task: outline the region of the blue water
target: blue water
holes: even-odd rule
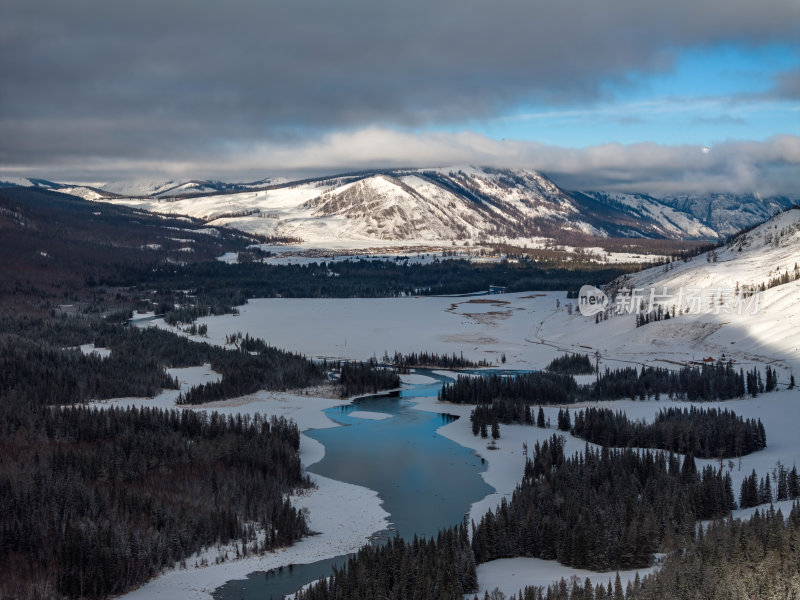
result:
[[[383,502],[383,507],[390,515],[391,526],[380,538],[398,534],[408,540],[414,536],[433,536],[440,528],[461,523],[471,504],[494,491],[480,476],[486,467],[482,460],[470,450],[437,434],[436,429],[456,418],[450,415],[422,411],[412,408],[415,398],[436,396],[445,378],[425,372],[438,380],[435,384],[418,385],[398,393],[370,396],[359,400],[352,405],[328,409],[325,414],[344,426],[305,432],[325,445],[325,457],[307,470],[327,477],[377,490]],[[266,573],[262,572],[250,574],[247,579],[231,581],[215,591],[214,596],[219,600],[265,600],[291,593],[307,583],[330,574],[331,566],[346,561],[347,555],[337,558]],[[388,413],[392,418],[377,421],[360,419],[349,414],[357,410]]]

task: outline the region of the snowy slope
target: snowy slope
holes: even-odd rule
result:
[[[686,236],[711,239],[716,237],[721,233],[731,233],[727,231],[720,232],[706,225],[697,217],[690,213],[661,202],[644,194],[636,194],[609,192],[582,192],[585,194],[601,202],[626,208],[631,209],[633,214],[645,215],[659,223],[665,237],[677,236],[679,237]],[[765,219],[771,215],[764,215]],[[748,222],[746,226],[752,224]]]
[[[687,263],[676,262],[671,270],[665,273],[660,269],[650,269],[631,276],[630,280],[633,285],[666,285],[670,287],[715,286],[757,285],[763,283],[768,283],[769,279],[788,270],[793,272],[795,265],[800,264],[800,209],[790,209],[751,230],[733,237],[726,245],[712,253],[706,253]]]
[[[705,358],[732,358],[739,366],[771,364],[777,368],[780,381],[788,384],[789,374],[800,372],[800,279],[774,286],[750,296],[736,292],[750,286],[757,288],[782,274],[792,280],[800,270],[800,208],[784,212],[749,232],[742,234],[720,249],[700,255],[688,262],[672,262],[672,268],[656,267],[617,280],[606,290],[611,294],[615,289],[618,301],[612,302],[607,320],[595,323],[596,317],[581,316],[576,310],[571,316],[563,306],[540,323],[532,339],[566,349],[592,353],[597,352],[609,362],[649,363],[667,366]],[[627,297],[641,298],[648,305],[652,292],[654,301],[670,311],[675,305],[677,318],[652,322],[637,328],[635,314],[615,315],[617,307],[628,308]]]
[[[586,191],[579,194],[593,199],[615,210],[629,210],[634,214],[654,219],[662,225],[666,235],[688,235],[700,238],[725,237],[767,220],[776,214],[798,204],[798,200],[780,196],[766,197],[751,193],[738,194],[724,193],[687,194],[656,197],[641,193],[637,194],[616,192]]]
[[[173,188],[178,184],[172,180],[132,180],[130,181],[122,181],[105,184],[99,188],[103,191],[124,196],[154,196],[166,190]]]
[[[102,192],[94,188],[85,186],[76,186],[72,187],[62,187],[57,190],[61,193],[80,197],[89,201],[101,201],[106,197]]]
[[[764,198],[757,194],[706,193],[702,194],[671,195],[660,198],[660,202],[690,214],[724,236],[732,235],[741,230],[766,220],[783,210],[797,204],[796,200],[783,197]]]

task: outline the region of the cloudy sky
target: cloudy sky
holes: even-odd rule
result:
[[[148,177],[247,179],[279,174],[323,172],[377,166],[442,166],[465,163],[537,168],[569,186],[662,191],[724,189],[800,194],[800,2],[796,0],[493,0],[454,0],[387,2],[376,0],[166,0],[92,1],[4,0],[0,6],[0,174],[88,181]]]

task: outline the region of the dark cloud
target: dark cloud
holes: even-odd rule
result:
[[[309,0],[276,1],[136,0],[131,2],[3,0],[0,21],[0,165],[44,165],[77,160],[198,161],[253,142],[292,143],[336,131],[351,131],[366,127],[415,126],[487,116],[525,101],[572,103],[602,98],[609,82],[623,83],[630,72],[668,69],[678,48],[729,41],[751,44],[781,41],[796,43],[800,6],[797,0],[677,0],[657,3],[628,0],[603,1],[455,0],[393,2]]]
[[[771,94],[773,96],[781,99],[800,100],[800,66],[798,68],[782,73],[777,77],[775,87]]]

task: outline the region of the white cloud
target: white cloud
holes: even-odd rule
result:
[[[255,168],[260,165],[274,171],[324,169],[331,171],[347,169],[394,167],[423,167],[468,164],[536,169],[551,176],[564,185],[573,188],[600,188],[647,192],[718,191],[750,191],[768,194],[778,193],[800,197],[800,138],[796,136],[778,136],[762,142],[734,141],[718,144],[705,151],[702,145],[672,146],[648,143],[626,145],[610,144],[580,149],[572,149],[527,142],[493,140],[475,133],[408,133],[376,128],[329,135],[316,142],[289,147],[260,146],[234,159],[233,163]]]
[[[552,177],[567,189],[611,189],[652,193],[670,193],[704,191],[758,192],[764,194],[781,194],[800,199],[800,137],[788,135],[774,137],[764,141],[729,141],[706,149],[701,145],[670,146],[653,143],[611,144],[575,149],[516,141],[498,141],[472,132],[450,133],[413,133],[381,128],[366,128],[350,132],[329,134],[313,141],[289,144],[257,144],[239,147],[193,162],[107,160],[88,162],[62,162],[55,173],[32,172],[32,165],[2,171],[8,175],[35,175],[57,179],[59,174],[73,173],[72,179],[96,180],[160,174],[175,178],[218,178],[230,181],[284,174],[329,173],[375,168],[402,167],[416,168],[458,166],[466,164],[536,169]]]

